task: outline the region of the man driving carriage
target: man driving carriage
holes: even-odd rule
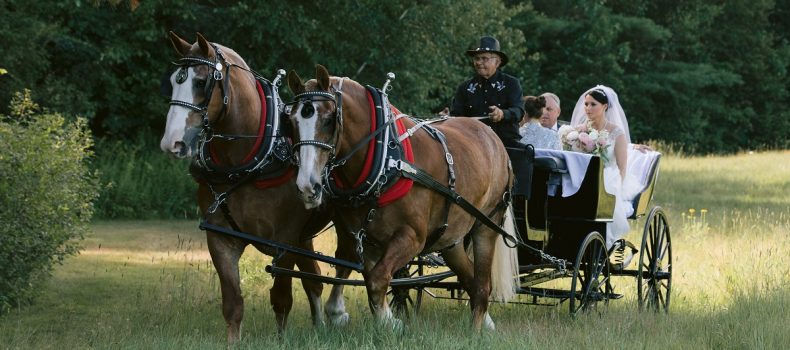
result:
[[[519,147],[520,136],[518,132],[519,123],[523,117],[524,113],[521,84],[517,78],[502,72],[500,68],[505,66],[508,62],[508,57],[500,48],[499,40],[489,36],[483,36],[476,47],[466,51],[466,55],[472,57],[473,67],[476,73],[474,77],[461,83],[456,90],[449,113],[453,116],[482,117],[481,121],[492,128],[506,147]]]

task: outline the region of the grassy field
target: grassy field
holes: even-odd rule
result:
[[[403,333],[379,329],[369,313],[363,288],[347,288],[347,307],[353,321],[346,327],[312,328],[305,296],[298,283],[294,285],[295,304],[286,336],[278,339],[268,297],[272,278],[262,270],[270,259],[250,250],[241,261],[246,310],[242,341],[236,348],[309,348],[326,349],[421,348],[562,349],[575,348],[616,349],[620,348],[673,349],[786,348],[790,340],[790,217],[790,151],[719,157],[664,157],[654,203],[666,209],[673,234],[674,270],[670,314],[638,313],[635,300],[636,281],[618,277],[614,282],[616,290],[626,295],[623,299],[612,301],[603,313],[586,314],[571,320],[565,303],[555,307],[492,304],[491,313],[498,326],[496,332],[470,333],[468,307],[464,302],[426,298],[419,316],[408,319]],[[225,348],[224,322],[220,312],[219,286],[206,250],[204,237],[194,221],[97,222],[85,240],[83,252],[58,268],[35,305],[20,308],[0,319],[0,347],[13,349],[132,348]],[[330,253],[335,245],[330,234],[319,238],[320,251]],[[638,241],[642,223],[636,222],[630,238]]]

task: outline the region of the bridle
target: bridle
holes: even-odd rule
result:
[[[210,69],[204,89],[205,99],[199,104],[178,100],[171,100],[169,104],[183,107],[201,114],[200,137],[197,146],[197,153],[195,157],[196,166],[205,174],[222,172],[230,183],[230,187],[220,194],[215,191],[212,183],[207,183],[216,200],[209,208],[208,212],[213,213],[227,198],[229,194],[244,183],[265,171],[269,165],[274,164],[276,159],[285,160],[289,158],[287,145],[283,152],[278,152],[274,150],[282,136],[278,134],[279,126],[279,117],[277,113],[282,105],[277,92],[277,87],[285,73],[282,69],[278,70],[276,78],[270,83],[255,71],[227,60],[217,45],[210,43],[216,54],[216,59],[212,60],[202,57],[189,56],[181,58],[175,65],[179,67],[176,76],[176,83],[180,84],[186,81],[188,68],[195,66],[205,65]],[[271,127],[274,131],[269,138],[265,134],[241,135],[233,135],[216,133],[213,126],[227,116],[229,102],[228,89],[230,82],[230,67],[235,67],[250,73],[254,82],[263,82],[273,88],[270,103],[274,103],[274,115],[270,115],[271,120],[265,124],[267,128]],[[217,139],[232,141],[243,139],[258,139],[263,137],[268,139],[269,147],[261,146],[259,153],[247,163],[230,167],[222,168],[212,163],[209,144],[212,140]],[[213,95],[214,89],[219,84],[222,97],[222,107],[213,123],[209,117],[209,105]],[[259,127],[264,128],[263,124]]]
[[[312,146],[328,150],[330,154],[330,163],[334,160],[338,146],[340,133],[343,126],[342,97],[342,93],[338,88],[334,94],[323,91],[309,91],[298,94],[294,97],[294,101],[290,104],[305,104],[326,101],[332,102],[335,106],[335,110],[332,117],[335,118],[335,126],[333,136],[331,140],[332,144],[317,140],[301,140],[293,144],[292,149],[292,154],[298,154],[298,150],[302,145]]]
[[[341,78],[338,88],[332,87],[334,94],[327,91],[308,91],[297,94],[289,105],[298,104],[304,104],[325,101],[331,101],[336,107],[333,117],[336,119],[335,124],[335,129],[332,138],[326,142],[318,140],[301,140],[292,146],[292,153],[296,164],[298,167],[298,159],[297,161],[298,149],[302,146],[310,146],[329,151],[329,157],[321,172],[322,186],[324,191],[334,195],[328,182],[331,174],[334,169],[343,165],[357,152],[368,145],[370,141],[389,129],[400,116],[395,118],[391,118],[352,147],[343,157],[338,158],[338,150],[340,146],[340,138],[343,128],[342,91],[342,83],[345,78]],[[390,81],[395,77],[388,75],[388,79],[384,86],[384,90],[388,88]]]
[[[204,133],[212,134],[211,123],[208,116],[208,107],[213,95],[213,90],[217,81],[221,82],[220,88],[222,95],[222,109],[219,116],[225,114],[229,99],[227,92],[227,87],[229,83],[229,71],[231,66],[241,67],[234,64],[228,64],[221,51],[214,43],[209,44],[214,48],[216,55],[216,60],[212,61],[203,57],[190,56],[181,58],[178,63],[173,63],[180,68],[176,76],[176,83],[181,84],[187,79],[187,69],[194,66],[207,65],[212,72],[209,74],[204,91],[206,97],[202,103],[198,105],[184,101],[178,100],[171,100],[168,104],[185,107],[201,114],[201,123]]]
[[[253,75],[253,80],[265,80],[256,72],[243,66],[227,61],[219,47],[215,43],[210,43],[216,54],[215,60],[194,56],[182,57],[177,63],[172,63],[180,68],[175,78],[177,84],[183,83],[187,77],[187,68],[203,65],[207,66],[210,70],[204,90],[205,99],[199,105],[184,101],[171,99],[169,104],[183,107],[201,114],[201,125],[200,136],[197,147],[198,152],[197,161],[201,167],[208,168],[207,161],[210,157],[206,153],[209,147],[206,147],[214,138],[229,141],[243,139],[258,138],[258,135],[237,135],[216,133],[213,126],[227,115],[227,107],[229,103],[228,88],[230,81],[230,68],[234,67],[248,72]],[[222,97],[222,108],[218,113],[218,117],[213,123],[210,119],[208,107],[213,96],[214,87],[220,86]],[[279,83],[279,74],[274,84]]]

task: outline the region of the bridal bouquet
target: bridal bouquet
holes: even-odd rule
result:
[[[564,150],[586,153],[600,156],[604,162],[608,161],[607,156],[607,151],[610,146],[608,139],[609,133],[607,130],[597,130],[593,128],[589,120],[585,124],[580,124],[575,127],[568,125],[564,125],[557,131]]]

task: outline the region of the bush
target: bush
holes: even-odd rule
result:
[[[196,200],[197,185],[188,172],[188,161],[171,159],[158,148],[159,141],[155,135],[144,133],[131,139],[113,140],[107,138],[97,141],[95,167],[101,175],[101,183],[107,185],[102,188],[100,197],[96,203],[96,217],[103,219],[150,219],[197,218],[199,213]]]
[[[10,116],[0,115],[0,219],[0,299],[0,314],[17,305],[29,302],[34,297],[39,286],[49,275],[54,265],[61,262],[68,256],[78,252],[78,242],[86,231],[93,212],[92,203],[98,194],[98,175],[90,172],[87,162],[91,155],[92,139],[84,118],[69,123],[61,114],[40,111],[37,105],[31,101],[29,90],[24,93],[17,93],[10,106]]]

